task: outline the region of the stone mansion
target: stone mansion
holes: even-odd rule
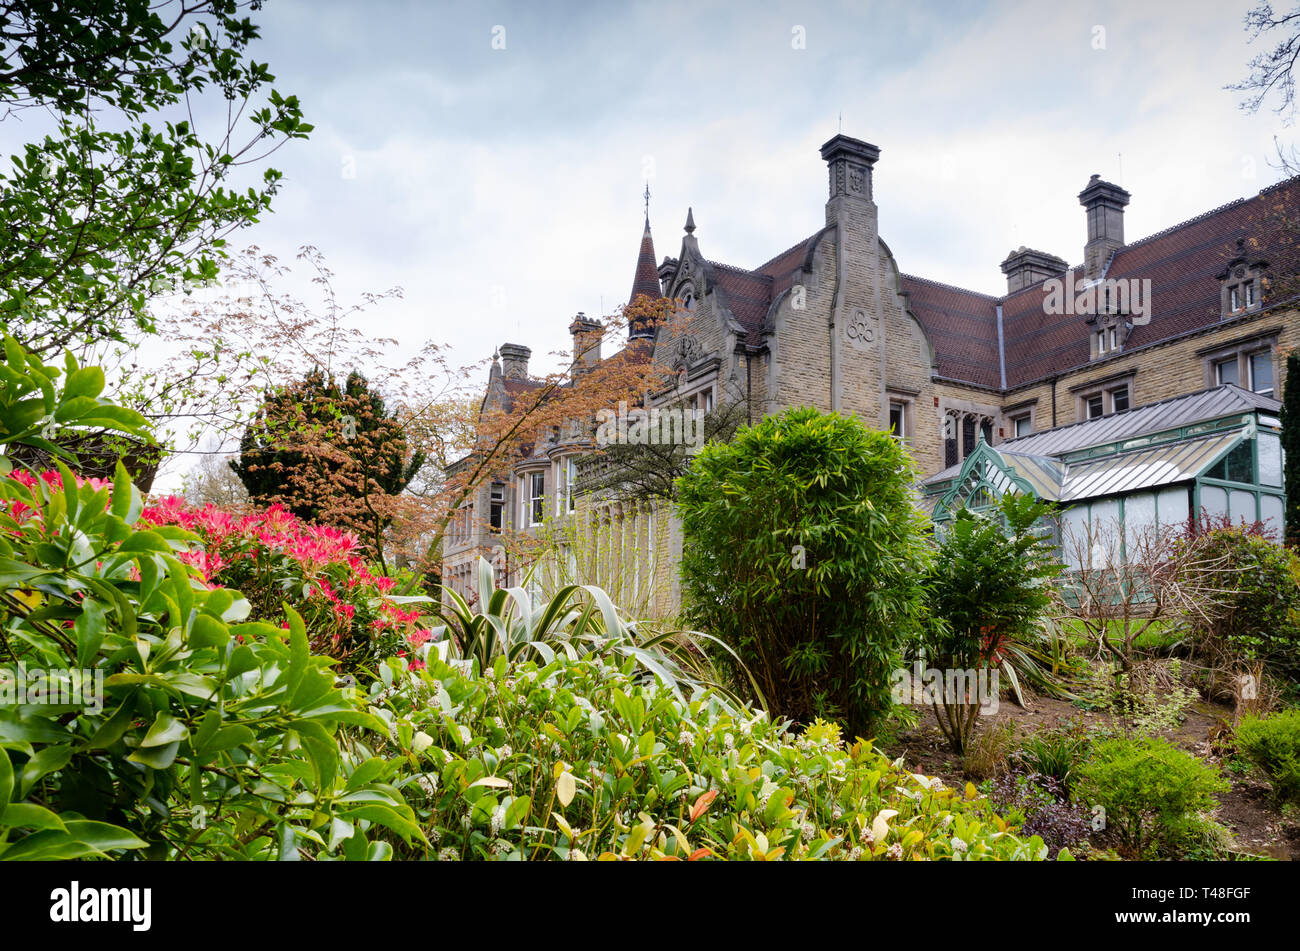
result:
[[[1081,264],[1022,246],[1001,261],[1007,291],[995,297],[904,272],[878,231],[873,172],[882,150],[861,140],[838,134],[819,150],[829,178],[824,226],[752,270],[707,259],[690,212],[677,254],[657,263],[647,216],[630,296],[675,297],[692,315],[686,334],[672,335],[633,325],[627,347],[673,369],[678,384],[670,392],[646,396],[648,405],[688,402],[702,409],[741,403],[750,421],[798,405],[851,414],[906,441],[924,478],[920,490],[931,511],[964,486],[1028,488],[1059,501],[1093,499],[1081,482],[1080,460],[1103,461],[1112,475],[1104,501],[1160,492],[1187,508],[1217,510],[1220,489],[1233,517],[1280,518],[1283,489],[1273,450],[1285,353],[1300,342],[1300,321],[1294,307],[1300,179],[1291,179],[1139,240],[1125,241],[1124,212],[1131,195],[1094,175],[1079,194],[1085,239]],[[597,582],[624,591],[653,613],[673,614],[678,606],[676,562],[682,539],[670,506],[583,497],[574,482],[579,445],[547,446],[479,491],[444,548],[444,579],[469,591],[471,565],[502,529],[530,529],[546,515],[584,519],[601,542]],[[486,401],[507,401],[530,386],[527,348],[505,343],[490,371]],[[1245,445],[1251,480],[1231,479],[1221,463],[1233,452],[1239,477]],[[594,324],[581,316],[569,327],[576,343]],[[1137,458],[1134,452],[1155,446],[1166,455]],[[1115,472],[1138,473],[1116,483]]]

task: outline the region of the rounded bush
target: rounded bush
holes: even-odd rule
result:
[[[928,559],[924,539],[925,523],[912,502],[914,473],[909,456],[898,442],[885,433],[868,430],[856,419],[801,407],[741,430],[730,444],[707,444],[679,483],[679,506],[685,537],[682,565],[685,609],[690,622],[728,642],[752,672],[773,710],[802,724],[820,716],[843,721],[853,735],[868,737],[891,708],[889,676],[899,664],[900,645],[915,634],[924,605],[923,584]]]
[[[1094,806],[1101,806],[1106,827],[1117,831],[1122,841],[1140,855],[1158,848],[1179,836],[1196,815],[1217,805],[1215,794],[1229,788],[1216,769],[1164,739],[1150,737],[1138,739],[1120,738],[1103,740],[1093,745],[1090,759],[1082,767],[1078,798]]]
[[[1236,733],[1237,747],[1244,756],[1263,771],[1268,778],[1278,801],[1300,801],[1300,709],[1292,709],[1264,717],[1249,715],[1243,717]]]

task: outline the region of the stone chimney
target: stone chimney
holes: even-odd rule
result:
[[[583,312],[579,312],[569,327],[570,332],[573,337],[574,367],[573,372],[575,376],[592,368],[601,362],[601,346],[604,328],[602,322],[586,317]]]
[[[829,167],[829,198],[826,208],[826,218],[828,226],[843,219],[850,206],[859,206],[863,203],[874,211],[872,199],[872,169],[880,154],[880,149],[870,143],[838,133],[821,147],[820,154]]]
[[[1078,196],[1081,205],[1086,208],[1088,241],[1085,247],[1085,278],[1090,279],[1100,278],[1113,251],[1124,245],[1123,226],[1123,209],[1130,202],[1131,194],[1115,184],[1102,181],[1098,174],[1093,174],[1084,190]]]
[[[1068,268],[1067,261],[1050,254],[1021,246],[1018,250],[1011,251],[1001,265],[1001,269],[1008,279],[1007,293],[1010,294],[1062,273]]]
[[[531,349],[520,344],[505,343],[499,348],[504,378],[508,380],[513,379],[528,380],[528,361],[531,355]]]

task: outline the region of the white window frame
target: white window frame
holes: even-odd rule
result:
[[[535,471],[524,474],[521,479],[522,524],[528,527],[535,527],[543,524],[545,516],[545,471]],[[541,483],[541,494],[533,494],[536,487],[536,481],[540,477]],[[534,512],[541,512],[541,517],[534,520]]]
[[[1272,397],[1276,391],[1276,375],[1273,363],[1273,354],[1271,348],[1258,350],[1243,355],[1245,359],[1250,392]],[[1255,359],[1262,356],[1267,360],[1270,371],[1270,384],[1267,391],[1258,389],[1255,378]]]

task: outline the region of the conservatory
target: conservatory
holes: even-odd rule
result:
[[[1121,553],[1125,542],[1152,527],[1185,525],[1193,512],[1238,523],[1260,521],[1280,539],[1284,512],[1283,469],[1278,401],[1229,384],[988,446],[982,439],[964,461],[922,482],[923,500],[940,532],[955,510],[965,507],[977,510],[989,506],[1006,492],[1023,492],[1059,504],[1062,514],[1055,535],[1064,561],[1071,568],[1082,567],[1077,549],[1061,540],[1086,536],[1099,525],[1117,526]]]

